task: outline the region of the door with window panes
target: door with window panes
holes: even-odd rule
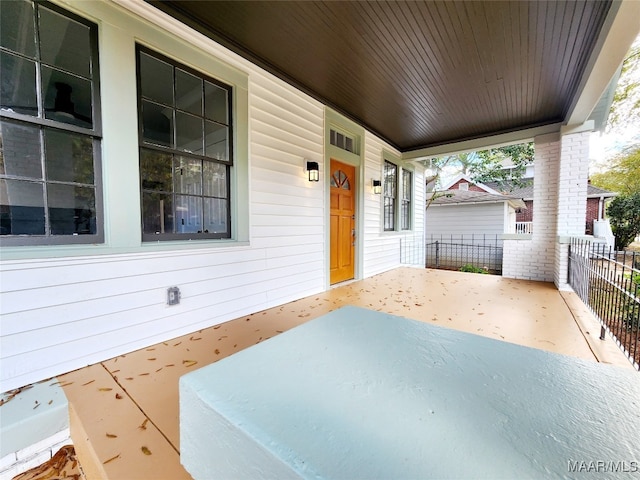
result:
[[[355,167],[340,162],[332,159],[330,163],[331,170],[330,187],[330,283],[333,284],[348,280],[353,279],[355,274],[355,176]]]

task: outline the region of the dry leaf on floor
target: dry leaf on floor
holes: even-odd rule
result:
[[[119,453],[118,455],[114,456],[103,462],[103,464],[107,464],[121,457]]]
[[[50,460],[40,465],[13,477],[14,480],[43,480],[47,479],[58,480],[80,480],[82,477],[79,471],[74,448],[70,444],[62,447]]]
[[[141,450],[145,455],[150,455],[152,454],[150,450],[145,446],[143,446],[142,445]]]
[[[106,437],[109,438],[117,438],[117,435],[108,433],[106,433]]]
[[[116,399],[121,399],[123,398],[122,395],[121,395],[118,393],[116,393],[115,396]]]
[[[183,360],[183,364],[185,367],[189,367],[193,366],[198,363],[197,361],[193,360]]]
[[[146,430],[146,424],[147,424],[149,420],[147,417],[143,422],[138,428],[142,430]]]
[[[113,388],[103,387],[98,389],[99,391],[104,392],[111,391],[112,389]]]

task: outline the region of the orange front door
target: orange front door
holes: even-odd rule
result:
[[[332,159],[330,163],[331,168],[330,187],[330,283],[333,284],[354,278],[355,226],[355,167],[347,165]]]

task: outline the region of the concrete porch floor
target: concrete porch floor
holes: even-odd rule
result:
[[[625,368],[633,368],[611,339],[599,341],[599,325],[575,294],[557,291],[552,284],[507,279],[503,277],[405,267],[334,288],[328,291],[231,321],[112,359],[58,377],[68,398],[71,412],[71,434],[81,464],[87,479],[172,479],[191,478],[179,462],[178,380],[181,375],[211,363],[345,305],[359,306],[513,343],[595,361],[615,364]]]

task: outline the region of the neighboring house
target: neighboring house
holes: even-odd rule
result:
[[[464,175],[459,175],[448,184],[445,190],[427,192],[428,204],[425,220],[426,239],[425,260],[427,266],[436,268],[457,269],[468,264],[496,273],[502,273],[502,234],[515,232],[516,224],[516,210],[524,207],[522,200],[514,196],[505,195],[479,183],[472,182],[470,178]]]
[[[435,192],[435,198],[427,208],[426,219],[426,233],[428,237],[434,235],[499,235],[505,233],[514,233],[516,226],[516,211],[526,208],[522,199],[514,195],[505,195],[480,183],[474,183],[468,176],[459,175],[440,191],[427,193],[428,197]]]
[[[520,198],[524,201],[526,208],[518,209],[516,218],[517,226],[517,233],[531,233],[533,219],[535,208],[533,199],[534,187],[534,177],[528,177],[523,179],[527,186],[522,187],[506,188],[497,182],[487,182],[486,186],[495,191],[500,191],[508,195]],[[607,200],[616,196],[615,193],[596,187],[588,182],[587,189],[586,211],[585,224],[585,235],[594,235],[594,221],[601,220],[605,218]]]

